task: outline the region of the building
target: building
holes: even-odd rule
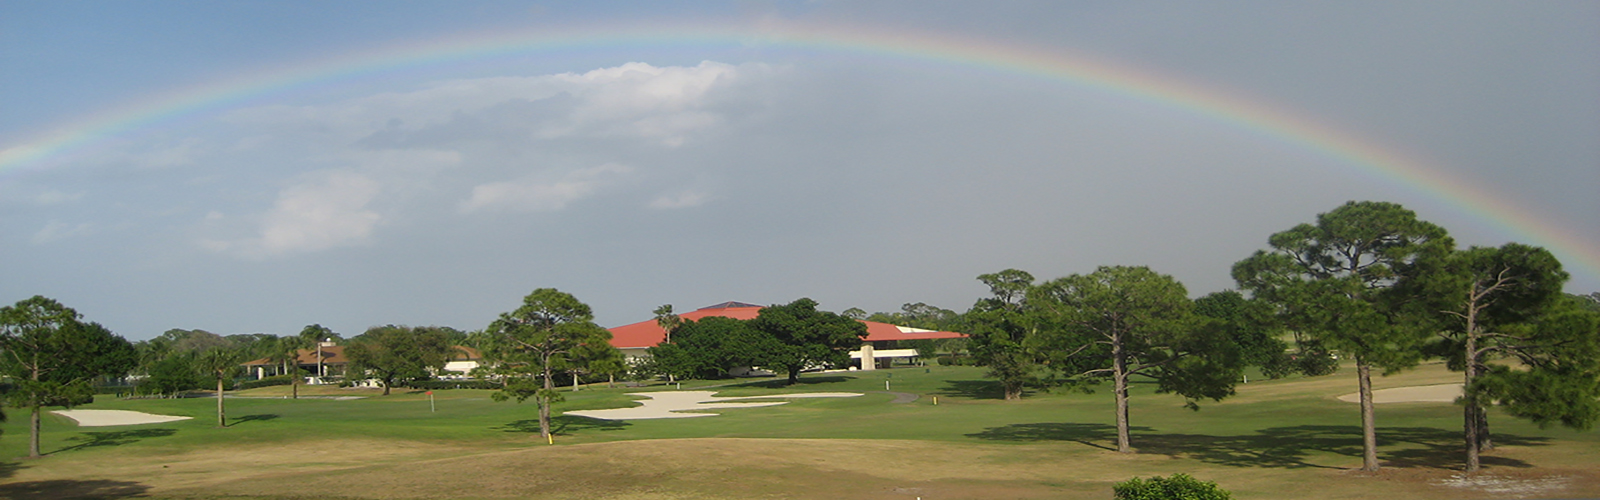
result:
[[[315,348],[297,350],[296,361],[301,373],[310,374],[314,383],[319,383],[323,377],[344,375],[348,361],[344,353],[345,346],[338,346],[331,342],[319,342]],[[241,364],[257,379],[260,379],[281,374],[285,371],[282,364],[263,358]]]
[[[900,348],[899,341],[911,340],[965,338],[965,334],[905,327],[886,323],[858,320],[867,326],[867,335],[860,350],[851,352],[851,358],[864,360],[860,365],[863,370],[874,370],[879,363],[894,358],[916,358],[916,350]],[[646,350],[666,340],[666,331],[653,319],[609,329],[613,336],[611,343],[630,359],[646,356]],[[681,319],[688,321],[715,316],[745,320],[754,319],[764,306],[739,302],[725,302],[678,315]]]

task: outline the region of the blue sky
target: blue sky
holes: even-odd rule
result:
[[[1140,70],[1181,88],[1212,89],[1435,167],[1446,178],[1485,188],[1493,200],[1452,199],[1207,114],[1018,71],[861,51],[744,43],[621,43],[461,58],[285,87],[107,134],[25,165],[0,166],[0,301],[50,295],[131,339],[150,338],[169,328],[286,334],[318,322],[347,335],[389,323],[480,329],[534,288],[557,287],[587,301],[607,327],[643,320],[660,303],[687,309],[729,300],[775,304],[808,295],[833,310],[889,311],[915,301],[963,311],[984,292],[975,275],[1015,267],[1047,279],[1110,265],[1145,265],[1178,278],[1196,295],[1229,287],[1228,269],[1278,232],[1352,199],[1397,201],[1446,228],[1464,245],[1545,244],[1483,216],[1484,207],[1507,207],[1560,230],[1575,292],[1600,291],[1600,275],[1574,261],[1600,254],[1600,60],[1600,6],[1590,3],[1261,2],[1195,3],[981,2],[0,2],[0,151],[21,148],[186,89],[219,88],[325,63],[485,36],[643,32],[669,25],[685,33],[854,30],[1082,56]]]

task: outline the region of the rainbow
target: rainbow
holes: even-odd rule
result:
[[[1367,140],[1217,89],[1210,89],[1148,70],[1116,64],[1053,47],[1047,48],[879,27],[820,26],[768,23],[755,27],[628,27],[523,33],[480,34],[401,45],[347,54],[181,89],[134,104],[93,115],[22,144],[0,149],[0,180],[31,170],[49,168],[65,155],[128,133],[182,119],[237,107],[260,98],[314,86],[440,64],[483,59],[588,50],[681,48],[790,49],[925,61],[1043,78],[1168,109],[1179,110],[1263,137],[1300,147],[1356,168],[1374,179],[1410,188],[1470,216],[1486,222],[1515,239],[1541,245],[1556,253],[1574,274],[1600,281],[1600,247],[1573,231],[1563,229],[1481,187],[1421,161],[1406,157]]]

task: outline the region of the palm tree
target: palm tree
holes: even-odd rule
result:
[[[671,338],[673,331],[682,325],[683,321],[681,317],[674,313],[672,304],[664,304],[653,311],[657,324],[665,331],[665,335],[663,343],[671,343]],[[675,377],[669,373],[668,378],[669,383],[675,382]]]
[[[206,376],[215,378],[217,385],[216,397],[217,401],[217,427],[222,428],[226,427],[224,400],[224,385],[226,380],[237,374],[244,357],[243,353],[233,350],[219,347],[210,349],[201,354],[195,361],[196,368]]]
[[[299,337],[279,337],[269,348],[267,359],[271,362],[279,364],[282,369],[281,373],[289,376],[291,381],[293,398],[298,400],[299,375],[301,371],[299,367],[299,350],[305,348],[306,341]]]

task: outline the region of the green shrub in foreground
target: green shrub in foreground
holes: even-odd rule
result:
[[[1221,489],[1214,482],[1201,481],[1182,473],[1177,473],[1168,478],[1154,476],[1145,481],[1137,477],[1118,483],[1113,487],[1114,499],[1119,500],[1232,500],[1231,494]]]

